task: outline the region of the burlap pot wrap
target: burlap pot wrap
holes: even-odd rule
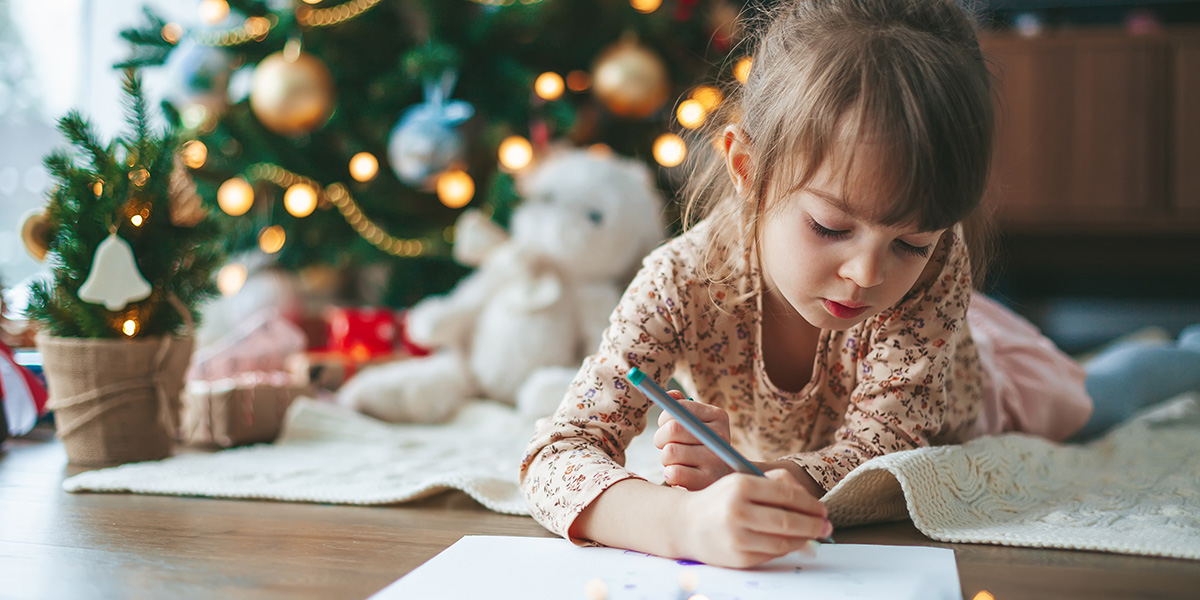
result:
[[[179,409],[179,398],[193,347],[192,337],[170,336],[120,340],[55,337],[42,333],[35,339],[43,358],[43,367],[49,390],[48,408],[54,411],[56,427],[71,463],[82,465],[107,465],[161,459],[171,455]]]

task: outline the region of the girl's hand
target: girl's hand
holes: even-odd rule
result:
[[[691,491],[703,490],[717,480],[733,472],[718,456],[705,446],[676,420],[664,411],[657,420],[659,427],[654,436],[654,445],[661,450],[660,459],[664,467],[665,482],[669,485],[681,487]],[[711,429],[726,442],[730,441],[729,415],[721,408],[697,402],[681,402],[682,406]],[[685,400],[684,394],[676,389],[669,392],[676,400]]]
[[[832,531],[824,505],[811,495],[785,470],[777,469],[766,472],[767,478],[737,473],[720,479],[703,490],[687,494],[681,506],[679,532],[681,545],[679,549],[686,557],[713,565],[740,568],[751,567],[802,549],[813,539],[830,535]]]

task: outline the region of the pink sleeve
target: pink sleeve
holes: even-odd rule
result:
[[[987,372],[983,408],[976,430],[976,435],[996,434],[1011,431],[1027,433],[1058,441],[1065,440],[1080,429],[1090,418],[1093,406],[1084,384],[1086,373],[1078,363],[1060,350],[1032,324],[986,296],[977,293],[972,301],[969,313],[970,326],[979,347],[980,357]]]
[[[635,366],[663,384],[673,376],[678,347],[677,333],[684,325],[679,309],[681,300],[673,280],[674,268],[661,249],[650,256],[613,313],[598,352],[586,359],[554,416],[541,420],[528,446],[520,469],[521,487],[535,519],[554,532],[567,538],[572,523],[596,497],[614,483],[638,476],[624,468],[626,446],[646,425],[647,400],[641,393],[631,393],[632,385],[624,378],[630,367]]]

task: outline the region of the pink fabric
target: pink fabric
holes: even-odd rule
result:
[[[1015,431],[1036,435],[1057,441],[1067,439],[1086,423],[1092,412],[1092,401],[1085,389],[1085,371],[1078,363],[1060,350],[1032,324],[984,295],[973,294],[968,313],[968,320],[984,370],[983,401],[975,429],[976,436]]]

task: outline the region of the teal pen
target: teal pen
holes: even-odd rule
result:
[[[630,369],[626,376],[645,396],[657,404],[680,423],[687,431],[693,435],[732,469],[736,472],[764,477],[764,473],[679,403],[654,381],[635,367]],[[814,541],[822,543],[833,543],[831,536]]]

